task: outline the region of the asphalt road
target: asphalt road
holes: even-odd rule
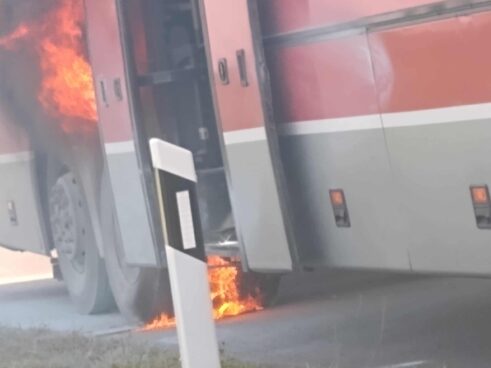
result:
[[[277,305],[262,312],[222,321],[218,325],[219,339],[226,353],[247,361],[272,364],[279,367],[340,367],[366,368],[385,367],[403,368],[412,367],[491,367],[491,280],[483,279],[410,277],[368,273],[330,272],[317,272],[312,274],[287,276],[282,284]],[[21,327],[44,326],[59,330],[78,330],[89,333],[107,333],[128,327],[118,314],[102,316],[79,316],[71,305],[62,285],[55,281],[37,281],[28,283],[0,286],[0,324]],[[177,346],[175,331],[131,332],[132,338],[155,342],[170,349]]]

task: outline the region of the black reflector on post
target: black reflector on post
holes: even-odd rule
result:
[[[150,139],[150,146],[153,165],[156,171],[156,178],[169,274],[174,307],[181,358],[183,368],[220,368],[220,363],[218,346],[213,318],[209,284],[208,284],[206,259],[202,232],[200,223],[196,187],[197,177],[191,152],[180,147],[158,139]]]

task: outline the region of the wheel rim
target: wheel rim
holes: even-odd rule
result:
[[[85,223],[89,219],[85,219],[86,215],[83,208],[83,204],[80,190],[76,178],[71,174],[66,174],[58,180],[51,190],[49,203],[50,209],[50,220],[54,244],[58,252],[58,256],[66,259],[71,265],[74,271],[80,274],[84,274],[86,267],[86,242],[79,238],[86,235]]]

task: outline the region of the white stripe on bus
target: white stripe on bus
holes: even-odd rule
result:
[[[113,154],[117,154],[130,153],[135,152],[135,145],[133,140],[129,140],[129,141],[116,142],[112,143],[106,143],[105,146],[105,150],[107,155]]]
[[[227,145],[241,143],[253,142],[262,141],[266,140],[266,133],[264,127],[260,127],[256,128],[234,131],[224,133],[224,138],[226,146]]]
[[[382,126],[380,115],[376,114],[372,115],[369,115],[350,117],[315,120],[301,122],[289,123],[280,126],[280,134],[287,135],[305,135],[323,133],[329,133],[347,131],[365,130],[374,129],[380,129]]]
[[[25,162],[32,160],[33,156],[32,152],[28,151],[22,151],[24,152],[20,152],[8,154],[1,154],[0,157],[0,164],[7,164]]]
[[[460,122],[491,119],[491,102],[482,104],[466,105],[424,110],[392,113],[376,114],[295,122],[279,125],[279,134],[289,136],[344,132],[388,128],[396,128]],[[267,140],[265,127],[252,128],[234,131],[224,133],[225,145],[263,141]],[[106,154],[115,154],[135,152],[134,140],[105,144]]]
[[[331,133],[355,131],[388,128],[396,128],[450,123],[491,119],[491,103],[467,105],[415,111],[393,113],[377,114],[325,119],[288,123],[279,126],[280,135],[292,136],[301,135],[310,135],[324,133]],[[224,133],[226,145],[232,144],[258,141],[266,139],[264,128],[254,128]],[[258,129],[262,130],[262,135],[258,135]]]
[[[382,119],[384,127],[388,128],[397,127],[403,127],[450,123],[459,122],[491,119],[491,103],[485,103],[483,104],[465,105],[434,109],[423,110],[395,113],[382,114]]]

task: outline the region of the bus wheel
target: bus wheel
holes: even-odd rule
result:
[[[139,323],[149,322],[163,314],[172,315],[173,311],[169,277],[166,269],[134,266],[127,265],[124,259],[121,236],[114,209],[110,187],[107,180],[103,180],[101,200],[101,215],[105,252],[105,261],[110,283],[118,308],[128,321]]]
[[[114,308],[114,302],[107,277],[104,263],[100,256],[96,245],[93,231],[84,195],[73,173],[66,173],[58,178],[49,191],[49,211],[51,232],[55,248],[57,252],[59,264],[63,278],[69,292],[70,296],[80,313],[91,314],[106,312]]]

